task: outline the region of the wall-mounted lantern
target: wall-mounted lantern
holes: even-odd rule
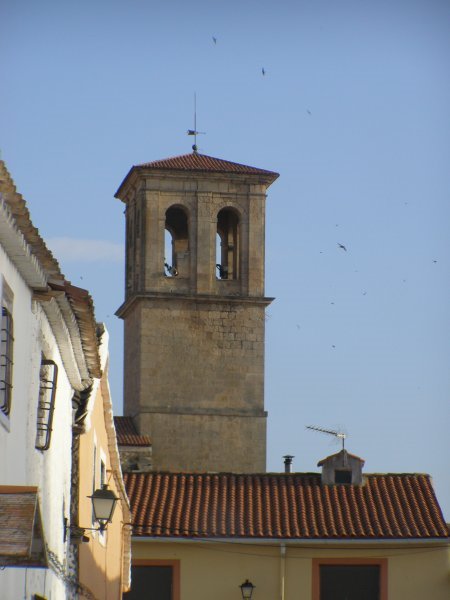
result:
[[[102,532],[106,530],[108,523],[111,523],[114,511],[119,498],[115,495],[113,491],[109,489],[107,484],[103,484],[101,489],[95,490],[91,496],[87,497],[91,499],[94,518],[99,524],[99,528],[80,527],[76,525],[67,525],[67,519],[65,519],[65,525],[64,540],[66,539],[67,533],[69,529],[75,542],[86,542],[90,540],[84,534],[86,530]]]
[[[247,578],[246,581],[239,586],[241,590],[242,598],[245,599],[251,599],[252,597],[253,591],[256,586],[254,586]]]
[[[108,488],[107,484],[103,484],[102,488],[94,491],[92,496],[88,496],[92,502],[94,517],[99,524],[100,531],[104,531],[106,528],[108,523],[111,523],[116,504],[119,498],[115,496],[114,492]]]

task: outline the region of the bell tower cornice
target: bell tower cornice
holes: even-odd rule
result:
[[[209,178],[222,178],[233,179],[238,182],[264,186],[267,188],[279,177],[278,173],[209,156],[195,153],[183,155],[136,165],[131,168],[115,193],[115,197],[126,202],[130,191],[135,191],[139,180],[144,176],[166,176],[196,179],[201,175],[205,175]]]

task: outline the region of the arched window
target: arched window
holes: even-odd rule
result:
[[[178,206],[172,206],[166,211],[165,224],[165,246],[164,269],[165,275],[170,277],[179,276],[188,276],[188,270],[189,237],[188,232],[188,218],[184,209]]]
[[[217,222],[217,237],[216,258],[217,278],[222,279],[239,279],[239,217],[236,211],[231,208],[224,208],[218,213]]]

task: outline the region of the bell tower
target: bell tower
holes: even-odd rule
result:
[[[132,417],[140,433],[151,436],[154,470],[260,472],[266,469],[266,413],[264,409],[264,345],[265,309],[272,299],[264,296],[265,205],[267,188],[278,177],[277,173],[194,153],[133,166],[115,194],[125,204],[126,226],[126,260],[125,301],[116,313],[124,320],[124,415]]]

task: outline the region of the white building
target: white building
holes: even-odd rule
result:
[[[55,260],[32,223],[25,202],[17,191],[4,163],[0,160],[0,289],[1,311],[0,383],[0,542],[0,597],[5,600],[44,598],[53,600],[71,597],[90,597],[79,588],[76,575],[76,560],[72,560],[70,537],[65,535],[65,524],[71,522],[72,415],[72,400],[74,393],[88,390],[94,379],[101,376],[95,320],[91,298],[87,293],[68,284]]]

